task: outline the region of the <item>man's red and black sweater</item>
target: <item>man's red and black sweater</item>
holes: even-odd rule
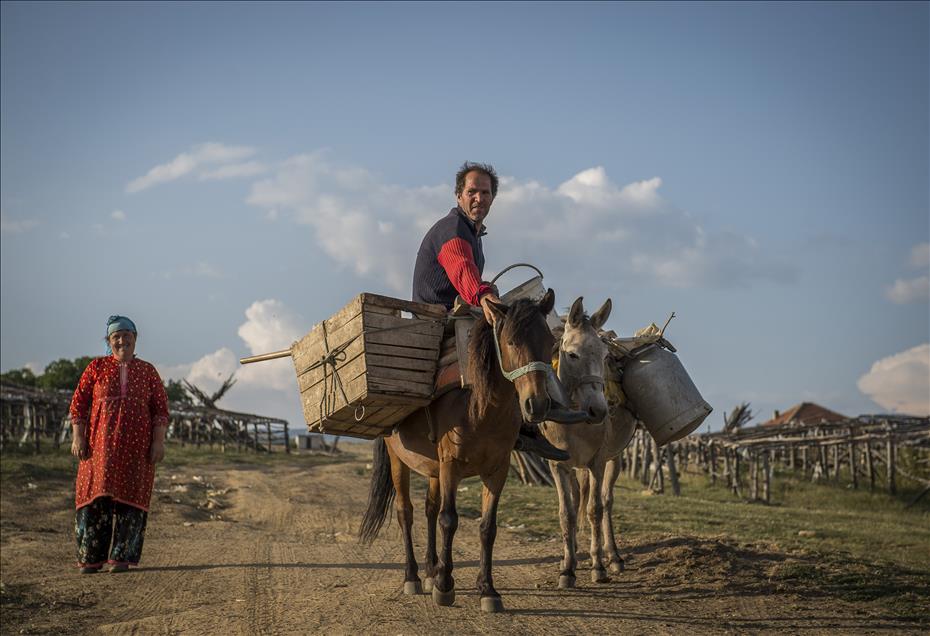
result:
[[[461,295],[466,302],[477,306],[481,296],[490,291],[491,287],[480,279],[485,262],[481,239],[485,232],[477,233],[474,224],[457,205],[426,233],[418,251],[413,280],[413,301],[441,305],[452,308],[456,295]]]

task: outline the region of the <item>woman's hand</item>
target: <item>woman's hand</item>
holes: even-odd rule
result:
[[[165,455],[165,445],[163,440],[156,440],[158,439],[152,441],[150,449],[149,459],[151,464],[156,464],[162,461]]]
[[[71,454],[80,460],[86,460],[89,455],[89,445],[84,431],[84,427],[79,427],[75,426],[73,430],[71,450]]]

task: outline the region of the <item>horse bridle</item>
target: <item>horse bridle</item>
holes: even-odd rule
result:
[[[541,372],[554,375],[555,371],[550,363],[539,361],[533,361],[514,370],[510,371],[506,371],[503,366],[501,352],[498,340],[499,338],[496,323],[492,328],[494,344],[501,371],[505,378],[511,382],[513,382],[518,378],[533,372]]]
[[[562,383],[571,398],[576,390],[585,385],[589,384],[604,390],[606,386],[605,381],[602,375],[588,374],[576,379],[572,378],[568,383]],[[565,368],[562,363],[563,352],[560,346],[559,351],[559,370]]]

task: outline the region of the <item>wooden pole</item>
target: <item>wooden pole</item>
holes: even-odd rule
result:
[[[284,436],[285,452],[289,454],[290,453],[289,438],[288,422],[284,421]]]
[[[724,475],[726,479],[727,488],[732,489],[733,484],[733,480],[731,462],[731,452],[729,448],[725,447],[723,448],[724,464]]]
[[[740,473],[740,454],[738,449],[734,449],[734,469],[733,490],[733,494],[738,497],[741,496]]]
[[[716,486],[717,473],[716,469],[717,459],[716,446],[713,440],[710,444],[710,468],[711,484]]]
[[[634,432],[631,454],[629,477],[631,479],[636,479],[639,465],[639,455],[640,433],[640,429]]]
[[[641,481],[645,487],[649,485],[650,471],[650,462],[649,462],[651,446],[648,442],[644,432],[643,436],[641,470]]]
[[[770,465],[769,450],[762,450],[762,459],[763,461],[762,465],[763,471],[763,498],[766,504],[770,504]]]
[[[266,424],[267,442],[267,452],[270,453],[272,452],[272,437],[271,422],[267,420]]]
[[[666,455],[670,481],[672,488],[673,496],[680,497],[681,491],[677,471],[675,455],[677,444],[673,443],[667,446]]]
[[[866,466],[869,479],[869,490],[874,492],[875,484],[875,473],[873,460],[871,442],[866,440],[865,444]]]
[[[856,446],[856,442],[851,440],[848,446],[849,462],[850,469],[853,487],[854,489],[858,489],[858,478]],[[854,431],[850,427],[849,432],[850,439],[854,439]]]
[[[886,446],[886,459],[887,481],[888,492],[893,495],[896,494],[895,463],[895,446],[891,426],[886,422],[887,431]]]
[[[657,481],[658,493],[664,494],[664,479],[663,464],[664,454],[663,450],[658,447],[657,443],[653,439],[653,452],[655,459],[655,468]]]

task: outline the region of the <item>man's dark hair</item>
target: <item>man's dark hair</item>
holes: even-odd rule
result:
[[[469,172],[476,171],[483,173],[489,177],[491,181],[491,191],[492,197],[496,197],[498,189],[498,177],[494,168],[489,164],[485,164],[466,161],[460,168],[456,174],[455,194],[457,198],[463,192],[465,179],[466,176]]]

